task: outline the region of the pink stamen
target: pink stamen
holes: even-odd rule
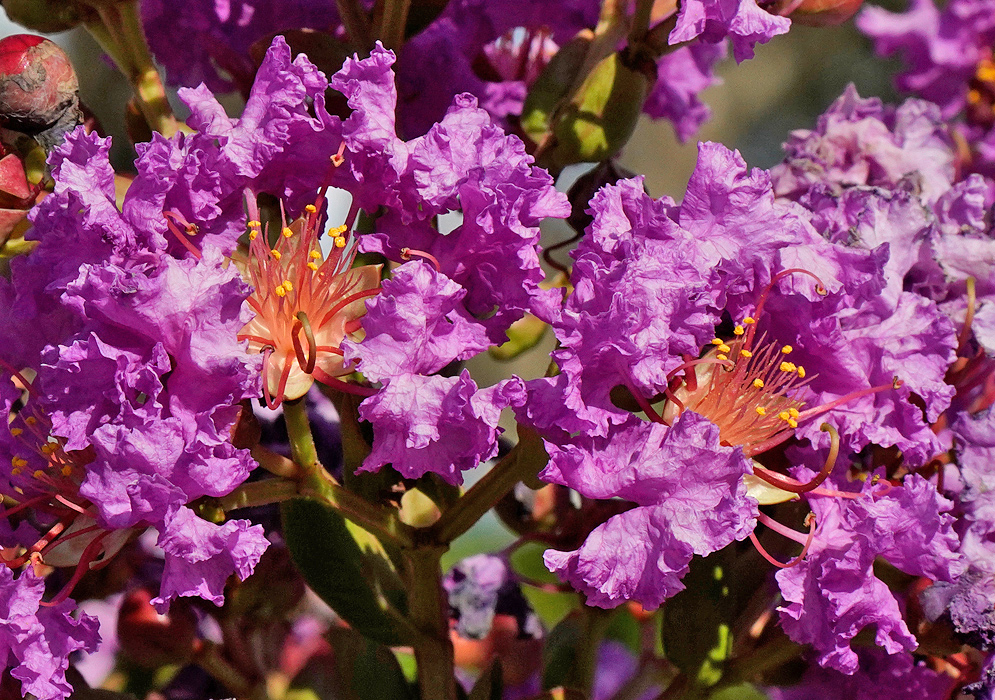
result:
[[[279,399],[273,400],[270,393],[268,380],[270,359],[273,352],[273,347],[268,347],[263,350],[263,365],[262,369],[263,381],[264,398],[267,408],[274,410],[279,407],[281,402]]]
[[[790,477],[776,473],[760,465],[754,464],[754,474],[768,483],[783,490],[799,494],[814,491],[826,480],[831,473],[838,457],[840,442],[838,432],[828,424],[823,424],[820,429],[830,433],[831,445],[823,468],[814,478],[804,484]]]
[[[441,267],[437,258],[429,253],[422,251],[411,249],[406,247],[401,249],[400,254],[402,259],[407,261],[412,259],[414,257],[422,258],[430,262],[435,268],[437,272],[441,272]]]
[[[795,558],[785,564],[778,561],[767,552],[760,543],[754,532],[750,532],[750,539],[759,553],[771,564],[779,568],[791,568],[801,563],[806,555],[812,542],[816,525],[814,515],[810,514],[806,519],[809,527],[809,533],[804,543],[802,552]],[[772,526],[773,521],[769,519],[764,523],[781,534],[785,534],[780,528],[776,528]],[[787,535],[791,539],[797,541],[794,535]]]
[[[172,212],[167,211],[163,214],[166,218],[167,226],[170,231],[182,245],[198,259],[202,259],[202,253],[173,222],[173,220],[186,227],[186,222],[180,217]]]
[[[67,599],[76,585],[82,577],[89,569],[89,564],[98,557],[103,547],[102,541],[110,533],[104,532],[96,537],[87,545],[82,554],[79,562],[71,578],[63,588],[52,600],[47,602],[43,601],[39,605],[49,607],[57,605]]]
[[[342,392],[359,396],[368,397],[376,394],[377,390],[341,381],[327,374],[319,368],[315,368],[314,375],[318,381]]]
[[[873,387],[849,393],[839,398],[822,405],[801,412],[797,420],[799,421],[823,414],[836,407],[862,397],[887,390],[900,388],[903,384],[901,380],[895,377],[890,384]]]

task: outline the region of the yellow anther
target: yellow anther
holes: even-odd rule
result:
[[[283,281],[283,285],[287,292],[293,291],[293,287],[292,283],[288,280]]]
[[[12,470],[12,475],[17,476],[21,474],[22,473],[22,469],[18,467],[14,467]]]
[[[710,342],[712,343],[711,344],[716,346],[720,346],[724,344],[723,340],[719,338],[713,338]]]
[[[799,365],[796,370],[799,378],[804,378],[805,376],[805,370],[803,366]]]
[[[312,250],[309,254],[309,258],[316,260],[321,258],[321,254],[320,252],[316,250]]]
[[[756,323],[756,320],[752,317],[748,316],[743,319],[743,323],[748,325]]]
[[[34,416],[30,416],[25,419],[25,423],[30,426],[36,425],[37,421],[37,420]]]
[[[308,262],[307,267],[313,271],[317,271],[318,270],[318,266],[317,264],[313,262]]]
[[[308,204],[307,206],[306,204],[305,210],[309,213],[316,213],[317,210],[316,206],[312,204]]]
[[[18,456],[14,456],[11,460],[12,466],[16,468],[22,468],[28,464],[27,460],[23,458]]]
[[[766,408],[761,406],[759,406],[755,408],[756,413],[761,416],[766,416],[767,412]]]
[[[788,411],[789,415],[793,418],[797,418],[800,416],[800,412],[795,408],[793,407],[788,409]]]
[[[972,105],[976,105],[980,103],[982,99],[982,96],[979,90],[974,89],[970,89],[966,97],[968,103]]]
[[[45,472],[39,469],[34,471],[32,476],[37,479],[45,476]]]
[[[723,353],[716,354],[716,358],[723,361],[728,360],[728,355],[727,355]]]
[[[251,230],[248,237],[250,241],[254,240],[258,237],[259,233],[259,231],[254,229],[252,230]]]
[[[334,244],[336,248],[341,248],[345,247],[346,243],[346,238],[342,236],[337,236],[334,240]]]
[[[745,332],[745,328],[742,326],[738,325],[734,327],[734,331],[733,331],[736,336],[742,336]]]
[[[795,372],[797,368],[794,364],[790,362],[785,361],[780,363],[779,367],[782,372]]]
[[[61,472],[63,476],[70,476],[72,473],[72,466],[67,464],[62,467]]]
[[[281,253],[277,250],[276,251],[275,249],[270,251],[271,254],[274,259],[278,260],[282,257]]]
[[[47,443],[41,447],[41,451],[46,455],[51,455],[57,451],[60,446],[56,443]]]
[[[257,220],[251,220],[247,222],[247,226],[251,228],[257,228],[262,226],[261,222]]]
[[[19,428],[11,428],[10,433],[13,437],[17,437],[23,433],[23,429]]]
[[[728,345],[723,343],[718,346],[718,348],[719,352],[724,353],[728,353],[732,350],[731,349]]]
[[[740,351],[740,355],[743,357],[747,358],[751,358],[753,354],[751,351],[744,349]]]
[[[995,82],[995,63],[989,60],[984,60],[979,63],[976,72],[977,79],[983,82]]]
[[[274,290],[277,296],[282,297],[286,297],[287,291],[282,284],[277,286]]]
[[[789,354],[793,351],[793,347],[789,345],[784,345],[781,349],[781,353],[785,354]]]
[[[764,387],[764,383],[762,379],[758,378],[756,378],[752,383],[754,387],[759,389]]]
[[[293,230],[288,227],[284,227],[281,232],[282,234],[285,238],[289,238],[293,236]]]
[[[797,428],[798,424],[796,420],[793,418],[789,418],[786,422],[792,429]]]
[[[335,237],[339,236],[347,230],[347,227],[344,225],[340,225],[329,229],[327,236],[331,237]]]
[[[787,411],[783,411],[778,414],[778,416],[781,420],[788,421],[792,419],[790,415]]]

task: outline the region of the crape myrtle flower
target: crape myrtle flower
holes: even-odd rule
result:
[[[591,203],[594,220],[574,255],[573,291],[553,325],[562,348],[554,353],[560,375],[527,383],[530,401],[516,412],[542,432],[551,460],[542,477],[593,498],[621,498],[635,505],[604,523],[575,552],[546,551],[546,564],[585,595],[589,603],[609,608],[631,599],[653,608],[680,590],[692,554],[705,555],[751,534],[758,519],[812,551],[814,547],[848,549],[862,562],[846,583],[852,594],[878,594],[868,604],[879,617],[863,619],[852,630],[836,618],[821,619],[832,605],[834,580],[798,557],[786,566],[766,555],[771,562],[808,577],[811,598],[791,590],[792,637],[814,644],[827,664],[834,649],[848,662],[849,639],[864,625],[878,623],[886,650],[892,653],[914,645],[894,601],[869,568],[877,554],[915,573],[949,581],[959,567],[947,503],[920,477],[860,494],[827,481],[840,454],[855,453],[872,444],[900,447],[911,464],[925,464],[940,448],[928,424],[949,406],[951,390],[942,382],[956,344],[954,328],[932,301],[913,294],[888,294],[889,246],[851,247],[819,235],[811,213],[794,202],[776,200],[768,172],[747,169],[739,156],[716,144],[704,144],[682,204],[646,197],[638,179],[605,187]],[[823,460],[819,473],[780,474],[763,465],[763,453],[795,437],[810,439],[809,459]],[[796,498],[804,492],[813,505],[808,535],[791,531],[758,510],[758,506]],[[852,508],[883,533],[867,542],[839,526]],[[893,512],[905,508],[925,532],[918,551],[894,530],[911,527]]]
[[[232,0],[220,3],[213,0],[196,0],[175,4],[164,0],[153,0],[141,3],[142,20],[151,50],[160,64],[165,68],[167,79],[171,84],[189,86],[203,83],[212,92],[226,92],[235,89],[247,89],[252,84],[255,65],[250,55],[250,48],[258,41],[268,39],[281,30],[310,28],[338,34],[340,22],[335,4],[308,0]]]
[[[956,526],[960,537],[960,550],[968,566],[965,574],[955,581],[936,584],[923,593],[925,613],[934,620],[947,612],[955,629],[983,649],[995,650],[995,587],[992,580],[995,575],[995,549],[991,538],[995,528],[995,469],[992,464],[995,453],[995,427],[991,410],[977,416],[961,413],[950,427],[955,437],[956,468],[946,482],[956,498],[958,521]]]
[[[826,485],[841,492],[835,499],[819,494],[805,495],[818,523],[807,556],[794,567],[780,569],[776,575],[785,604],[779,608],[781,625],[793,640],[813,646],[819,665],[849,674],[858,672],[858,656],[850,646],[850,640],[865,627],[876,626],[875,643],[890,654],[914,651],[919,644],[906,625],[897,599],[887,585],[874,576],[873,565],[878,556],[906,573],[939,581],[955,581],[965,571],[951,515],[947,514],[953,504],[938,493],[935,487],[919,475],[910,475],[900,487],[871,477],[857,488],[827,480]],[[799,467],[796,476],[808,476],[813,473]]]
[[[784,163],[770,169],[777,196],[800,200],[811,187],[818,184],[842,188],[854,185],[893,187],[904,177],[914,177],[925,202],[931,205],[956,179],[954,140],[937,106],[923,100],[911,99],[897,107],[886,106],[877,98],[862,99],[851,84],[818,120],[815,129],[794,131],[785,146],[787,154]]]
[[[913,697],[929,700],[942,700],[949,696],[951,681],[923,664],[915,661],[910,653],[889,654],[874,647],[863,647],[856,652],[859,662],[857,670],[850,676],[833,670],[810,665],[798,685],[766,688],[765,692],[773,700],[875,700],[882,698],[897,700]]]
[[[857,18],[858,27],[873,39],[878,53],[884,55],[900,53],[908,67],[896,80],[898,87],[938,104],[947,119],[963,113],[963,120],[957,127],[978,159],[971,164],[972,169],[990,173],[995,162],[995,67],[992,50],[995,43],[995,4],[990,0],[954,0],[940,8],[931,0],[913,0],[907,12],[895,14],[876,7],[869,7]]]
[[[760,8],[755,0],[691,0],[681,4],[676,25],[669,37],[670,44],[677,44],[699,37],[704,41],[714,43],[727,36],[732,40],[734,57],[739,62],[753,57],[756,43],[765,43],[776,35],[786,33],[790,26],[790,19],[778,16]]]
[[[43,606],[44,580],[29,566],[17,576],[8,567],[0,567],[0,646],[3,650],[0,660],[0,666],[10,670],[11,677],[21,682],[21,692],[25,695],[30,694],[41,700],[60,700],[69,696],[73,689],[65,679],[69,655],[77,650],[94,651],[99,643],[98,622],[95,617],[83,614],[73,617],[73,601],[65,600],[53,606]]]
[[[429,255],[441,272],[467,290],[462,305],[486,327],[491,343],[502,343],[506,329],[528,311],[548,320],[559,299],[557,293],[538,288],[544,277],[538,258],[539,221],[546,217],[567,217],[570,204],[545,171],[532,166],[533,160],[518,137],[505,134],[469,94],[457,96],[445,117],[424,136],[407,142],[395,136],[393,53],[378,47],[367,60],[350,59],[332,79],[332,86],[347,96],[350,107],[356,110],[342,128],[347,150],[346,166],[354,179],[354,205],[373,212],[383,205],[385,212],[377,219],[375,232],[360,239],[361,250],[379,252],[396,262],[409,258],[410,250]],[[462,223],[445,236],[435,229],[433,219],[452,210],[462,212]]]

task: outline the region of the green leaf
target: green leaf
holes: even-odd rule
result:
[[[726,688],[711,695],[709,700],[768,700],[768,696],[761,692],[752,685],[748,683],[744,683],[739,685]]]
[[[310,586],[340,617],[365,636],[389,646],[402,645],[405,641],[385,610],[389,601],[401,602],[404,593],[390,579],[391,566],[383,556],[372,550],[364,552],[351,532],[349,524],[334,510],[322,504],[303,499],[295,499],[281,504],[284,538],[295,563]],[[377,590],[371,587],[368,580],[377,582]],[[368,538],[372,539],[368,532],[360,531]]]
[[[334,665],[342,700],[413,700],[415,695],[392,651],[386,646],[365,638],[354,630],[334,626],[326,636],[333,649],[335,657]]]
[[[728,578],[730,557],[727,548],[704,559],[696,557],[691,561],[690,572],[682,579],[686,588],[668,601],[663,609],[662,639],[666,657],[697,685],[709,687],[718,682],[732,646],[731,626],[735,602],[731,594]]]
[[[573,667],[576,656],[576,649],[582,633],[583,621],[580,615],[571,615],[563,620],[555,627],[551,631],[546,639],[546,645],[543,651],[543,676],[542,687],[547,690],[563,685],[569,673]]]
[[[474,685],[469,695],[468,700],[502,700],[503,688],[502,670],[500,660],[496,659],[487,670],[482,673]]]

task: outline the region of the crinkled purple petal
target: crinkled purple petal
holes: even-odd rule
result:
[[[739,62],[753,57],[755,43],[765,43],[776,35],[786,33],[790,26],[790,19],[770,13],[758,7],[756,0],[690,0],[681,4],[676,26],[669,36],[669,44],[676,44],[690,41],[698,37],[705,42],[714,43],[726,37],[731,37],[735,59]]]
[[[706,555],[750,534],[757,516],[756,501],[748,497],[742,477],[752,471],[752,465],[738,448],[720,446],[717,426],[690,411],[683,414],[672,428],[633,420],[613,430],[607,438],[580,438],[564,446],[547,443],[551,463],[541,475],[544,480],[568,486],[591,498],[621,498],[633,502],[636,507],[599,525],[580,548],[571,552],[547,551],[543,558],[549,568],[584,594],[588,604],[608,608],[632,599],[651,609],[684,588],[681,582],[693,554]]]

